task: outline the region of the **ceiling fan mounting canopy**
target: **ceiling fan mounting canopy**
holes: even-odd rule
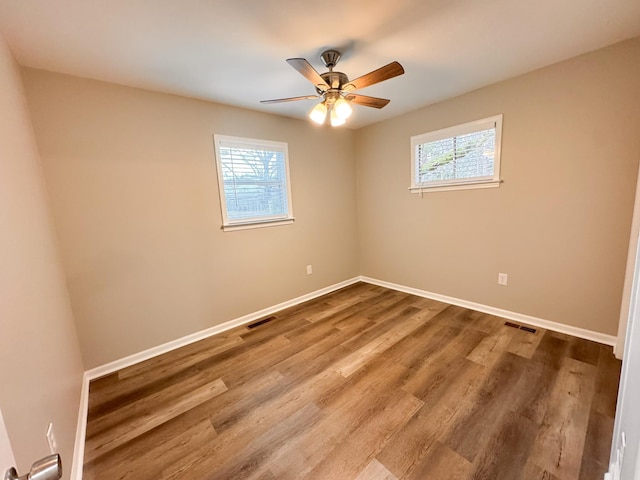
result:
[[[321,59],[324,65],[331,70],[332,70],[341,58],[341,52],[332,49],[324,51],[321,55]]]
[[[322,98],[323,102],[330,106],[340,98],[356,104],[374,108],[384,108],[391,100],[361,95],[352,92],[404,74],[404,68],[396,61],[390,63],[353,80],[349,79],[345,73],[333,71],[341,57],[339,50],[330,49],[323,52],[320,57],[322,61],[329,71],[321,74],[304,58],[291,58],[286,60],[290,65],[314,85],[317,94],[260,101],[266,104],[315,99]]]

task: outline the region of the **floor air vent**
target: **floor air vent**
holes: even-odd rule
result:
[[[248,325],[247,327],[248,329],[252,329],[269,322],[275,319],[277,317],[273,316],[271,316],[266,318],[265,318],[253,323]]]
[[[533,328],[516,324],[511,322],[505,322],[505,324],[503,325],[513,328],[519,329],[525,331],[529,333],[536,333],[537,330]]]

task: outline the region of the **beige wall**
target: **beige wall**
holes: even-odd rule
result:
[[[53,422],[63,461],[65,478],[69,478],[79,404],[83,370],[78,343],[48,207],[39,159],[17,66],[0,35],[0,336],[2,343],[0,350],[0,408],[3,413],[20,473],[27,472],[33,462],[49,453],[45,435],[48,423]]]
[[[358,272],[357,262],[355,168],[352,132],[315,128],[307,122],[36,70],[24,70],[24,79],[47,183],[86,367],[94,367],[356,276]],[[221,219],[212,135],[216,133],[288,142],[295,223],[291,225],[231,232],[220,231]],[[306,276],[307,264],[313,264],[313,275]]]
[[[305,122],[205,102],[29,69],[23,74],[48,188],[85,364],[91,368],[361,274],[372,277],[604,333],[615,335],[640,146],[637,133],[640,122],[640,39],[620,44],[437,104],[355,132],[317,128]],[[213,132],[289,142],[295,225],[222,233],[212,141]],[[430,193],[421,198],[409,193],[409,136],[503,112],[503,185],[498,189]],[[497,272],[509,273],[509,286],[497,286]],[[307,263],[315,266],[312,277],[305,274]]]
[[[635,39],[448,100],[357,131],[356,136],[358,175],[358,207],[361,273],[375,278],[612,335],[616,335],[640,148],[640,39]],[[493,189],[429,193],[422,198],[407,191],[410,181],[410,136],[493,115],[503,113],[502,187]],[[509,286],[497,286],[498,271],[509,274]]]

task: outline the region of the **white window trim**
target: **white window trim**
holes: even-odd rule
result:
[[[501,114],[466,123],[411,137],[411,181],[409,189],[410,193],[420,193],[443,191],[499,187],[502,182],[500,178],[501,146],[502,120],[504,115]],[[495,126],[496,133],[495,140],[496,149],[494,157],[494,175],[490,177],[477,177],[469,179],[433,181],[426,184],[416,184],[416,146],[422,144],[491,128]]]
[[[277,226],[290,224],[295,222],[295,218],[291,217],[284,220],[264,220],[224,225],[221,227],[223,231],[228,231],[243,230]]]
[[[230,231],[269,227],[290,224],[296,220],[293,215],[292,202],[292,196],[290,180],[288,149],[288,143],[282,142],[224,135],[214,134],[214,139],[215,159],[218,181],[218,186],[223,223],[221,227],[223,231]],[[284,216],[276,216],[250,219],[230,220],[227,215],[226,200],[224,192],[224,184],[220,151],[220,146],[221,142],[240,143],[247,145],[255,145],[259,147],[272,147],[282,150],[284,154],[284,159],[286,178],[288,209],[288,215]]]

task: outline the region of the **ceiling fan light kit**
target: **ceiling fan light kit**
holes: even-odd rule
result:
[[[338,93],[330,91],[327,91],[326,95],[323,101],[315,106],[310,112],[309,116],[311,120],[320,125],[324,124],[328,114],[329,116],[331,126],[339,126],[344,124],[347,118],[351,115],[353,110],[349,102]]]
[[[314,122],[321,125],[325,123],[328,116],[333,127],[345,124],[353,111],[351,103],[379,109],[387,105],[391,100],[361,95],[351,92],[403,74],[405,69],[397,62],[393,62],[369,73],[350,81],[346,74],[332,71],[342,55],[336,50],[327,50],[321,54],[322,61],[329,71],[322,74],[318,73],[310,63],[304,58],[292,58],[286,60],[289,64],[314,85],[317,93],[315,96],[303,96],[261,101],[261,103],[277,103],[313,99],[323,99],[309,112],[309,118]]]

